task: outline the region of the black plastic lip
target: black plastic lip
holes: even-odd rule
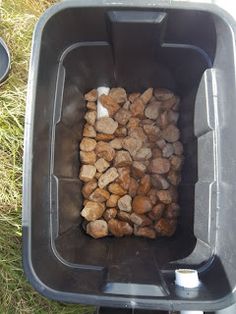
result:
[[[2,38],[0,38],[0,61],[1,59],[0,66],[0,83],[4,82],[6,79],[10,70],[10,53],[8,48],[6,44]]]

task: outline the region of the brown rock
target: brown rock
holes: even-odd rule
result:
[[[96,140],[99,141],[106,141],[104,142],[110,141],[114,139],[114,134],[108,134],[98,133],[96,136]]]
[[[164,110],[168,110],[173,109],[174,105],[175,107],[176,101],[176,97],[174,96],[169,99],[164,101],[163,100],[161,104],[161,108]]]
[[[110,164],[103,158],[100,158],[95,162],[95,166],[97,170],[98,171],[102,173],[109,168]]]
[[[174,154],[178,155],[182,155],[183,153],[183,146],[181,142],[177,141],[178,142],[173,143],[174,150]]]
[[[130,137],[134,137],[133,138],[141,140],[143,143],[147,141],[147,137],[142,128],[143,127],[136,127],[138,128],[130,129],[129,130],[128,134]]]
[[[91,193],[97,188],[97,180],[95,179],[93,179],[83,185],[82,189],[82,193],[84,197],[84,198],[88,198]]]
[[[113,194],[109,196],[111,197],[107,200],[106,205],[108,207],[116,207],[117,205],[117,203],[120,197],[121,196]]]
[[[169,172],[167,178],[170,183],[175,186],[177,186],[181,181],[181,177],[180,173],[173,170],[169,170],[171,171]]]
[[[152,160],[151,161],[149,167],[149,171],[152,173],[163,174],[167,173],[170,169],[170,161],[168,159],[159,157],[160,158],[156,158]]]
[[[158,126],[162,129],[166,128],[169,123],[168,112],[169,111],[164,111],[164,112],[160,114],[158,121]]]
[[[131,117],[129,120],[129,121],[127,125],[128,128],[131,129],[137,128],[139,126],[140,120],[139,118]]]
[[[182,157],[173,155],[174,156],[171,156],[170,160],[171,164],[171,168],[174,170],[181,170],[182,165],[183,163],[183,159]]]
[[[125,195],[121,197],[118,201],[118,207],[121,211],[130,212],[131,212],[132,208],[131,204],[132,200],[131,196],[129,195]]]
[[[88,138],[85,137],[85,139],[84,137],[80,143],[80,150],[87,152],[93,151],[95,148],[97,143],[94,139]]]
[[[168,143],[163,149],[162,152],[163,157],[168,158],[174,154],[174,148],[172,144]]]
[[[114,135],[117,137],[125,137],[127,135],[127,131],[126,127],[118,127],[115,132]]]
[[[144,196],[139,195],[134,197],[132,204],[133,211],[138,214],[144,214],[152,210],[152,206],[151,202],[149,198],[145,196]]]
[[[107,221],[108,221],[115,218],[117,214],[117,209],[115,208],[110,208],[106,209],[103,215],[104,219]]]
[[[95,102],[92,102],[88,101],[86,105],[87,109],[90,110],[96,111],[97,110],[97,106]]]
[[[144,92],[140,97],[144,104],[145,105],[150,101],[153,95],[153,88],[148,88],[148,89],[144,91]]]
[[[117,151],[114,162],[114,166],[117,167],[125,167],[131,165],[132,161],[132,159],[129,153],[129,152],[122,150],[118,151]]]
[[[133,158],[133,159],[138,161],[147,160],[151,158],[152,156],[152,151],[151,149],[146,147],[142,147],[136,154]]]
[[[154,123],[150,124],[145,124],[143,127],[143,128],[145,132],[148,136],[155,136],[153,137],[157,140],[159,136],[160,130]]]
[[[111,233],[115,236],[118,237],[122,237],[126,235],[131,235],[133,233],[133,229],[129,224],[129,223],[122,221],[120,221],[116,219],[110,219],[108,223],[108,228]]]
[[[83,130],[83,137],[87,137],[94,138],[96,137],[96,132],[93,126],[87,123],[86,123]]]
[[[119,211],[117,215],[117,217],[118,219],[123,221],[130,222],[130,214],[126,212],[122,211]]]
[[[166,145],[166,141],[163,139],[161,139],[156,142],[158,147],[162,150]]]
[[[169,123],[171,123],[176,124],[179,118],[179,113],[172,110],[169,110],[168,113],[168,119]]]
[[[147,226],[152,224],[152,222],[147,216],[143,215],[139,215],[135,213],[132,213],[130,216],[131,223],[132,221],[135,225],[140,226]]]
[[[173,202],[177,203],[178,198],[178,194],[177,189],[175,186],[170,186],[169,190],[171,197],[173,201]]]
[[[172,124],[171,124],[165,128],[162,132],[162,134],[161,134],[164,139],[168,142],[172,143],[178,141],[178,140],[180,136],[180,132],[178,128]]]
[[[156,101],[154,101],[147,105],[147,106],[145,110],[145,116],[150,119],[155,120],[158,118],[160,110],[160,102]]]
[[[136,195],[138,187],[139,186],[137,181],[135,179],[131,177],[130,180],[129,191],[128,191],[130,196],[133,197]]]
[[[86,199],[86,200],[83,201],[83,206],[87,206],[85,205],[90,201]]]
[[[131,102],[130,104],[130,101],[126,101],[123,106],[122,108],[128,110],[129,110]]]
[[[139,187],[137,191],[137,194],[140,195],[146,195],[149,191],[151,188],[151,179],[150,175],[147,175],[147,174],[143,176],[140,181]]]
[[[97,115],[96,111],[87,111],[84,117],[84,118],[88,124],[93,125],[95,124]]]
[[[108,235],[108,228],[107,223],[103,220],[97,220],[92,222],[91,222],[87,224],[86,229],[87,234],[88,234],[94,238],[96,239],[104,237]]]
[[[96,202],[102,203],[108,200],[110,196],[110,193],[107,191],[103,189],[99,188],[98,188],[89,196],[89,200]]]
[[[161,203],[157,204],[157,205],[153,207],[152,212],[151,210],[148,214],[149,218],[156,221],[160,219],[161,218],[163,214],[165,209],[165,205]]]
[[[142,94],[138,93],[131,93],[128,98],[131,103],[133,103],[135,99],[136,99]]]
[[[113,99],[115,101],[119,104],[125,103],[127,100],[127,95],[125,89],[120,87],[116,87],[118,88],[112,88],[109,93],[109,97],[110,95]]]
[[[109,168],[105,173],[101,175],[98,181],[98,186],[101,188],[103,188],[115,180],[119,175],[116,168],[112,167],[113,168]]]
[[[108,187],[109,192],[113,194],[115,194],[121,196],[125,195],[127,193],[126,190],[121,187],[122,186],[117,183],[111,183]]]
[[[131,156],[135,156],[139,150],[142,146],[142,141],[139,139],[138,139],[128,136],[129,137],[125,137],[122,143],[123,144],[123,148],[129,151],[129,152]]]
[[[91,102],[95,102],[97,99],[97,90],[95,89],[90,90],[88,93],[87,92],[84,96],[85,100]]]
[[[97,131],[106,134],[114,134],[114,133],[118,127],[118,123],[111,118],[109,117],[104,117],[99,119],[98,119],[95,126]]]
[[[138,98],[136,98],[133,103],[131,103],[130,107],[130,111],[134,117],[142,118],[144,114],[144,109],[145,107],[143,102],[140,97]]]
[[[143,163],[138,161],[134,161],[132,164],[132,173],[134,177],[142,177],[145,173],[147,168],[146,167]]]
[[[164,203],[165,204],[171,204],[173,200],[172,195],[170,191],[171,190],[161,190],[157,191],[157,197],[159,198],[160,202]]]
[[[170,90],[162,88],[156,88],[154,91],[154,96],[155,96],[157,100],[162,101],[168,100],[169,99],[173,97],[174,96],[173,92],[170,91]]]
[[[122,149],[122,145],[123,139],[121,138],[114,138],[110,143],[111,147],[115,149]]]
[[[119,104],[109,95],[104,95],[104,94],[100,96],[99,99],[101,103],[108,111],[110,117],[112,117],[120,108]]]
[[[118,183],[126,190],[128,190],[130,183],[130,168],[128,167],[122,167],[117,169],[119,174],[119,176],[116,181]]]
[[[136,236],[140,236],[152,239],[155,239],[156,238],[156,234],[154,230],[152,228],[146,227],[139,227],[134,229],[134,233]]]
[[[95,153],[96,153],[98,157],[103,158],[108,161],[112,161],[115,156],[115,150],[112,148],[110,144],[102,141],[98,142],[95,149]]]
[[[120,125],[126,125],[129,120],[129,119],[131,116],[131,115],[130,111],[123,108],[122,108],[118,110],[115,115],[114,118]]]
[[[80,173],[79,177],[81,181],[87,182],[93,179],[95,175],[96,171],[96,170],[95,166],[91,165],[82,165],[81,170],[80,168]]]
[[[147,195],[149,198],[152,204],[153,205],[154,205],[158,202],[157,201],[156,189],[154,189],[152,188],[148,193]]]
[[[153,148],[152,150],[152,154],[153,158],[162,157],[162,150],[161,149],[156,147],[157,148]]]
[[[173,235],[176,229],[176,223],[164,218],[162,218],[156,223],[155,228],[156,232],[157,231],[159,235],[163,236],[167,236],[169,237]]]
[[[180,210],[180,208],[178,204],[176,203],[171,203],[171,204],[167,206],[167,208],[165,212],[165,217],[169,219],[175,219],[179,216]]]
[[[105,208],[106,207],[102,204],[97,202],[89,201],[88,201],[85,206],[82,210],[81,212],[81,216],[82,216],[88,221],[94,221],[98,219],[103,215]]]
[[[169,183],[164,176],[158,174],[154,174],[152,175],[151,176],[151,182],[152,186],[156,188],[157,189],[164,189],[162,190],[168,189],[170,185]]]
[[[90,164],[94,165],[94,164],[96,161],[96,153],[95,155],[94,151],[89,152],[81,151],[80,152],[80,161],[84,164]]]
[[[97,172],[96,171],[95,178],[98,179],[99,179],[102,174],[103,173]]]

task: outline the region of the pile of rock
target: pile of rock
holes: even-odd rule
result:
[[[166,89],[158,88],[154,90],[149,87],[143,94],[137,93],[127,94],[124,88],[111,88],[109,95],[103,95],[98,98],[109,113],[109,117],[96,118],[96,109],[97,93],[95,89],[85,94],[88,109],[84,117],[86,122],[83,131],[83,137],[80,143],[80,153],[81,167],[79,177],[84,183],[82,190],[84,201],[84,206],[81,213],[85,220],[84,224],[87,233],[94,238],[99,238],[111,235],[118,237],[129,235],[141,236],[153,239],[159,236],[172,236],[175,231],[179,212],[177,187],[181,179],[180,173],[183,162],[183,146],[179,140],[180,132],[177,126],[179,99],[174,93]]]

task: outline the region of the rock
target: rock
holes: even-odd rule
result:
[[[155,229],[159,235],[164,236],[168,236],[168,237],[172,236],[175,232],[176,228],[176,224],[165,218],[161,218],[155,225]]]
[[[107,223],[103,220],[97,220],[92,222],[91,222],[87,224],[86,229],[87,234],[88,234],[94,238],[96,239],[104,237],[108,235],[108,228]]]
[[[109,199],[107,200],[106,205],[108,207],[116,207],[119,199],[120,197],[120,196],[115,194],[111,194]]]
[[[169,189],[170,194],[172,199],[174,203],[177,203],[178,198],[178,194],[177,189],[175,186],[170,186]]]
[[[98,172],[99,171],[101,173],[102,173],[109,168],[110,164],[103,158],[99,158],[95,163],[95,166]]]
[[[131,212],[132,208],[131,204],[132,200],[131,196],[127,195],[125,195],[121,197],[118,201],[118,207],[121,211],[130,212]]]
[[[147,124],[143,125],[144,132],[149,136],[151,135],[152,136],[157,140],[159,136],[160,132],[159,126],[158,128],[154,123],[150,124]]]
[[[130,168],[126,167],[122,167],[117,169],[119,174],[119,176],[116,181],[118,183],[126,190],[128,190],[130,183]]]
[[[129,129],[133,129],[139,127],[140,120],[139,118],[131,117],[129,120],[129,121],[127,125],[127,126]]]
[[[126,127],[118,127],[115,132],[114,135],[117,137],[125,137],[127,135],[127,131]]]
[[[147,195],[149,198],[152,204],[153,205],[154,205],[158,202],[157,201],[156,189],[154,189],[152,188],[147,194]]]
[[[119,175],[116,168],[112,167],[113,168],[109,168],[105,173],[101,175],[98,181],[98,186],[101,188],[103,188],[115,180]]]
[[[170,159],[171,167],[172,169],[177,171],[181,170],[183,162],[183,158],[182,158],[179,156],[177,156],[173,155],[173,157],[172,155]]]
[[[174,93],[167,89],[161,88],[156,88],[154,91],[154,95],[156,99],[160,101],[164,101],[169,99],[173,97],[174,95]]]
[[[130,180],[129,189],[128,191],[130,196],[133,197],[136,195],[138,187],[139,186],[137,181],[133,178],[131,176]]]
[[[132,159],[129,153],[129,152],[122,150],[118,151],[117,151],[114,162],[114,166],[117,167],[124,167],[128,166],[132,164]]]
[[[163,149],[162,152],[163,157],[168,158],[174,154],[174,148],[172,144],[168,143]]]
[[[88,124],[93,125],[95,124],[97,115],[96,111],[87,111],[84,117],[84,118]]]
[[[180,173],[173,170],[169,170],[171,171],[169,172],[167,178],[170,183],[175,186],[179,185],[179,184],[181,181],[181,177]]]
[[[110,219],[108,223],[108,228],[111,233],[115,236],[118,237],[122,237],[126,235],[131,235],[133,233],[133,229],[129,224],[129,223],[122,221],[120,221],[116,219]]]
[[[93,179],[83,185],[82,189],[82,193],[84,197],[84,198],[88,198],[91,193],[97,188],[97,180],[95,179]]]
[[[87,152],[93,151],[95,148],[97,144],[97,143],[94,139],[88,138],[85,137],[85,139],[84,137],[80,143],[80,150]]]
[[[87,152],[83,151],[80,151],[80,161],[84,164],[90,164],[94,165],[94,164],[96,161],[96,155],[94,151]]]
[[[140,97],[138,98],[136,98],[133,103],[131,103],[130,107],[130,111],[133,116],[135,117],[142,118],[144,114],[144,109],[145,107],[143,102]]]
[[[111,147],[118,150],[121,149],[122,149],[122,145],[123,139],[121,138],[114,138],[110,143]]]
[[[164,139],[168,142],[172,143],[178,141],[178,140],[180,136],[180,132],[178,128],[172,124],[169,125],[163,130],[161,134]]]
[[[108,134],[98,133],[96,136],[96,140],[99,141],[103,141],[107,142],[113,140],[114,138],[114,134]]]
[[[103,214],[105,210],[105,206],[103,204],[99,203],[98,202],[88,201],[85,206],[82,210],[81,212],[81,216],[82,216],[88,221],[94,221],[100,218]]]
[[[133,159],[138,161],[147,160],[151,158],[152,156],[152,151],[151,149],[146,147],[142,147],[136,154],[133,158]]]
[[[97,172],[96,171],[95,178],[98,179],[99,179],[102,174],[103,173]]]
[[[132,173],[134,177],[142,177],[145,173],[147,168],[143,163],[138,161],[134,161],[132,164]]]
[[[110,117],[111,117],[120,109],[120,105],[109,95],[104,95],[104,94],[100,96],[99,99],[101,103],[108,111]]]
[[[173,143],[174,150],[174,154],[177,155],[182,155],[183,153],[183,144],[181,142],[177,141],[178,142]]]
[[[132,137],[136,139],[138,139],[141,140],[144,144],[147,140],[147,137],[142,128],[143,127],[136,127],[138,128],[130,129],[129,130],[128,134],[131,138]]]
[[[122,108],[128,110],[129,110],[131,102],[130,104],[130,101],[126,101],[123,106]]]
[[[163,139],[161,139],[156,142],[159,149],[160,147],[161,151],[166,145],[167,144],[165,140]]]
[[[169,110],[168,113],[168,119],[169,123],[171,123],[176,124],[179,118],[179,113],[172,110]]]
[[[127,100],[127,95],[125,89],[120,87],[116,87],[118,88],[112,88],[109,93],[109,96],[113,98],[113,100],[117,102],[119,104],[125,103]]]
[[[171,203],[171,204],[167,206],[167,208],[165,212],[165,217],[169,219],[175,219],[179,216],[180,212],[180,208],[178,204],[174,203]]]
[[[156,147],[152,149],[152,156],[153,158],[162,157],[162,150],[159,148]]]
[[[96,111],[97,110],[97,106],[95,102],[92,102],[88,101],[86,105],[87,109],[90,110]]]
[[[118,127],[118,123],[111,118],[109,117],[104,117],[99,119],[98,119],[95,126],[97,131],[106,134],[114,134],[114,133]]]
[[[159,204],[158,204],[152,208],[152,209],[148,214],[149,218],[155,221],[159,220],[162,216],[164,212],[165,208],[165,205],[161,203]]]
[[[139,227],[134,229],[134,235],[136,236],[140,236],[145,237],[150,239],[154,239],[156,238],[156,234],[154,230],[152,228],[146,227]]]
[[[96,202],[102,203],[108,200],[110,196],[110,193],[107,191],[103,189],[99,188],[98,188],[89,196],[89,200]]]
[[[142,94],[140,93],[131,93],[128,98],[131,103],[133,103],[135,100],[136,99]]]
[[[81,170],[80,168],[80,173],[79,177],[81,181],[87,182],[93,179],[95,175],[96,171],[96,170],[95,166],[91,165],[82,165]]]
[[[161,102],[161,108],[164,110],[168,110],[173,109],[174,105],[175,107],[176,101],[176,97],[174,96],[169,99]]]
[[[151,173],[163,174],[167,173],[170,169],[170,161],[168,159],[159,157],[152,160],[151,161],[148,168]]]
[[[94,138],[96,137],[96,132],[93,126],[87,123],[86,123],[83,130],[83,137],[87,137]]]
[[[166,128],[169,123],[168,112],[169,111],[164,111],[164,112],[160,114],[158,121],[158,124],[161,129],[162,129]]]
[[[139,150],[142,146],[142,141],[140,139],[136,139],[132,137],[128,136],[129,137],[125,137],[122,143],[124,149],[128,150],[131,156],[135,156]]]
[[[85,205],[90,201],[88,200],[84,200],[83,202],[83,206],[87,206]]]
[[[115,156],[115,150],[112,148],[110,144],[102,141],[98,142],[95,149],[95,153],[96,153],[98,157],[103,158],[108,161],[112,161]]]
[[[134,197],[132,204],[133,211],[138,214],[144,214],[152,210],[152,206],[151,202],[149,198],[145,196],[144,196],[139,195]]]
[[[146,109],[145,110],[145,116],[150,119],[155,120],[158,118],[160,110],[160,102],[156,101],[153,102],[147,105]]]
[[[178,96],[175,96],[176,100],[175,104],[173,105],[172,110],[176,112],[177,111],[179,111],[180,99]]]
[[[149,191],[151,188],[151,179],[150,175],[147,174],[143,176],[140,181],[139,187],[137,191],[137,194],[140,195],[146,195]]]
[[[117,214],[117,209],[115,208],[110,208],[106,209],[103,215],[104,219],[107,221],[108,221],[115,218]]]
[[[117,215],[117,217],[118,219],[123,221],[130,222],[130,214],[126,212],[122,211],[119,211]]]
[[[145,105],[150,101],[153,95],[153,88],[148,88],[148,89],[144,91],[144,92],[140,97],[144,104]]]
[[[168,189],[170,185],[168,181],[167,182],[166,178],[161,175],[157,174],[152,174],[151,177],[151,182],[152,186],[156,188],[157,189],[164,189],[162,190]]]
[[[173,200],[171,192],[168,190],[161,190],[157,191],[157,196],[160,201],[161,202],[165,204],[171,204]]]
[[[147,216],[143,215],[139,215],[135,213],[132,213],[130,216],[131,223],[132,221],[135,225],[140,226],[147,226],[152,224],[152,222]]]
[[[117,183],[111,183],[108,187],[109,192],[113,194],[115,194],[121,196],[125,195],[127,193],[126,190],[121,187],[122,186]]]
[[[115,115],[114,118],[120,125],[126,125],[129,120],[131,116],[131,112],[130,111],[123,108],[122,108],[118,110]]]
[[[87,101],[91,102],[95,102],[97,99],[98,94],[97,96],[97,90],[95,89],[90,90],[88,93],[87,92],[84,96],[84,99]]]

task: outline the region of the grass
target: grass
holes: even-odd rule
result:
[[[21,214],[22,206],[21,202],[23,138],[26,91],[31,42],[33,29],[39,17],[46,8],[56,2],[55,0],[4,0],[0,1],[1,21],[0,35],[6,41],[11,53],[12,62],[11,64],[12,68],[9,76],[5,84],[0,87],[0,313],[8,314],[15,313],[73,313],[80,314],[92,313],[92,308],[78,305],[67,305],[48,300],[34,291],[24,278],[21,260],[21,250],[22,246],[21,231]]]

